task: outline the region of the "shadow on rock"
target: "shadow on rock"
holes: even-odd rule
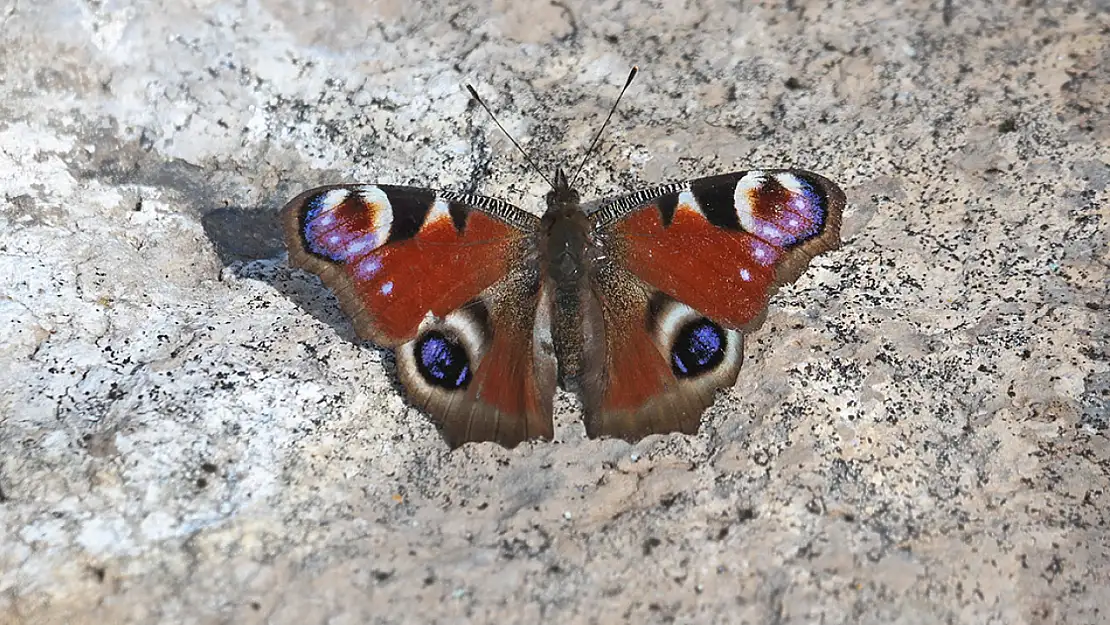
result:
[[[254,208],[238,207],[226,207],[212,210],[204,214],[201,220],[204,231],[213,245],[222,264],[241,278],[264,282],[312,316],[331,327],[340,338],[353,344],[372,345],[357,338],[349,321],[340,309],[337,299],[315,275],[289,267],[286,258],[286,249],[281,228],[279,208],[261,207]]]
[[[235,262],[240,262],[274,258],[281,255],[285,250],[278,211],[265,208],[226,207],[212,210],[203,215],[201,219],[203,228],[208,238],[212,242],[223,265],[228,266]]]

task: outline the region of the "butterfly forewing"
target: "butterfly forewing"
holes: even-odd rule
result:
[[[716,321],[733,328],[744,328],[760,318],[774,289],[797,278],[813,256],[838,246],[841,213],[845,202],[844,194],[835,184],[821,176],[801,170],[772,170],[740,172],[693,180],[619,198],[601,208],[591,216],[601,240],[622,265],[650,285]]]

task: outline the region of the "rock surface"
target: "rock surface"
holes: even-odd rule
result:
[[[0,16],[0,623],[390,623],[394,622],[1097,623],[1110,619],[1110,440],[1110,2],[785,2],[575,2],[293,2],[16,0]],[[570,395],[557,397],[557,440],[506,450],[487,443],[449,451],[423,414],[405,405],[390,352],[359,342],[318,279],[288,268],[274,216],[285,200],[309,186],[336,181],[375,181],[481,191],[539,211],[544,186],[461,88],[473,81],[508,128],[545,167],[579,158],[632,63],[643,69],[579,185],[586,197],[613,195],[646,184],[757,166],[803,166],[841,182],[849,197],[843,245],[774,298],[766,324],[750,337],[742,379],[707,412],[699,436],[654,436],[637,444],[586,440]]]

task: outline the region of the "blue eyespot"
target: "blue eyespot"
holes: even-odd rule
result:
[[[466,387],[472,377],[466,348],[456,340],[438,331],[433,330],[420,337],[414,347],[417,369],[428,384],[449,390],[455,390]]]
[[[700,318],[689,323],[680,330],[675,340],[671,353],[672,369],[676,376],[681,378],[698,376],[717,367],[724,359],[726,344],[726,333],[720,326],[706,318]]]

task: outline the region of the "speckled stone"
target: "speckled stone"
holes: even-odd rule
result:
[[[109,2],[8,2],[0,15],[0,624],[604,623],[1104,623],[1110,620],[1110,250],[1110,2],[765,2],[547,2],[293,2],[289,0]],[[474,82],[507,127],[545,168],[577,160],[634,62],[643,70],[579,184],[585,197],[606,197],[648,184],[751,167],[802,166],[839,181],[848,193],[844,243],[773,300],[765,326],[751,335],[741,380],[707,412],[699,436],[654,436],[637,444],[586,440],[572,396],[556,398],[557,441],[507,450],[485,443],[450,452],[424,415],[405,405],[391,353],[360,342],[316,277],[288,268],[276,221],[276,210],[298,191],[325,182],[371,181],[481,191],[538,211],[546,188],[462,89]]]

